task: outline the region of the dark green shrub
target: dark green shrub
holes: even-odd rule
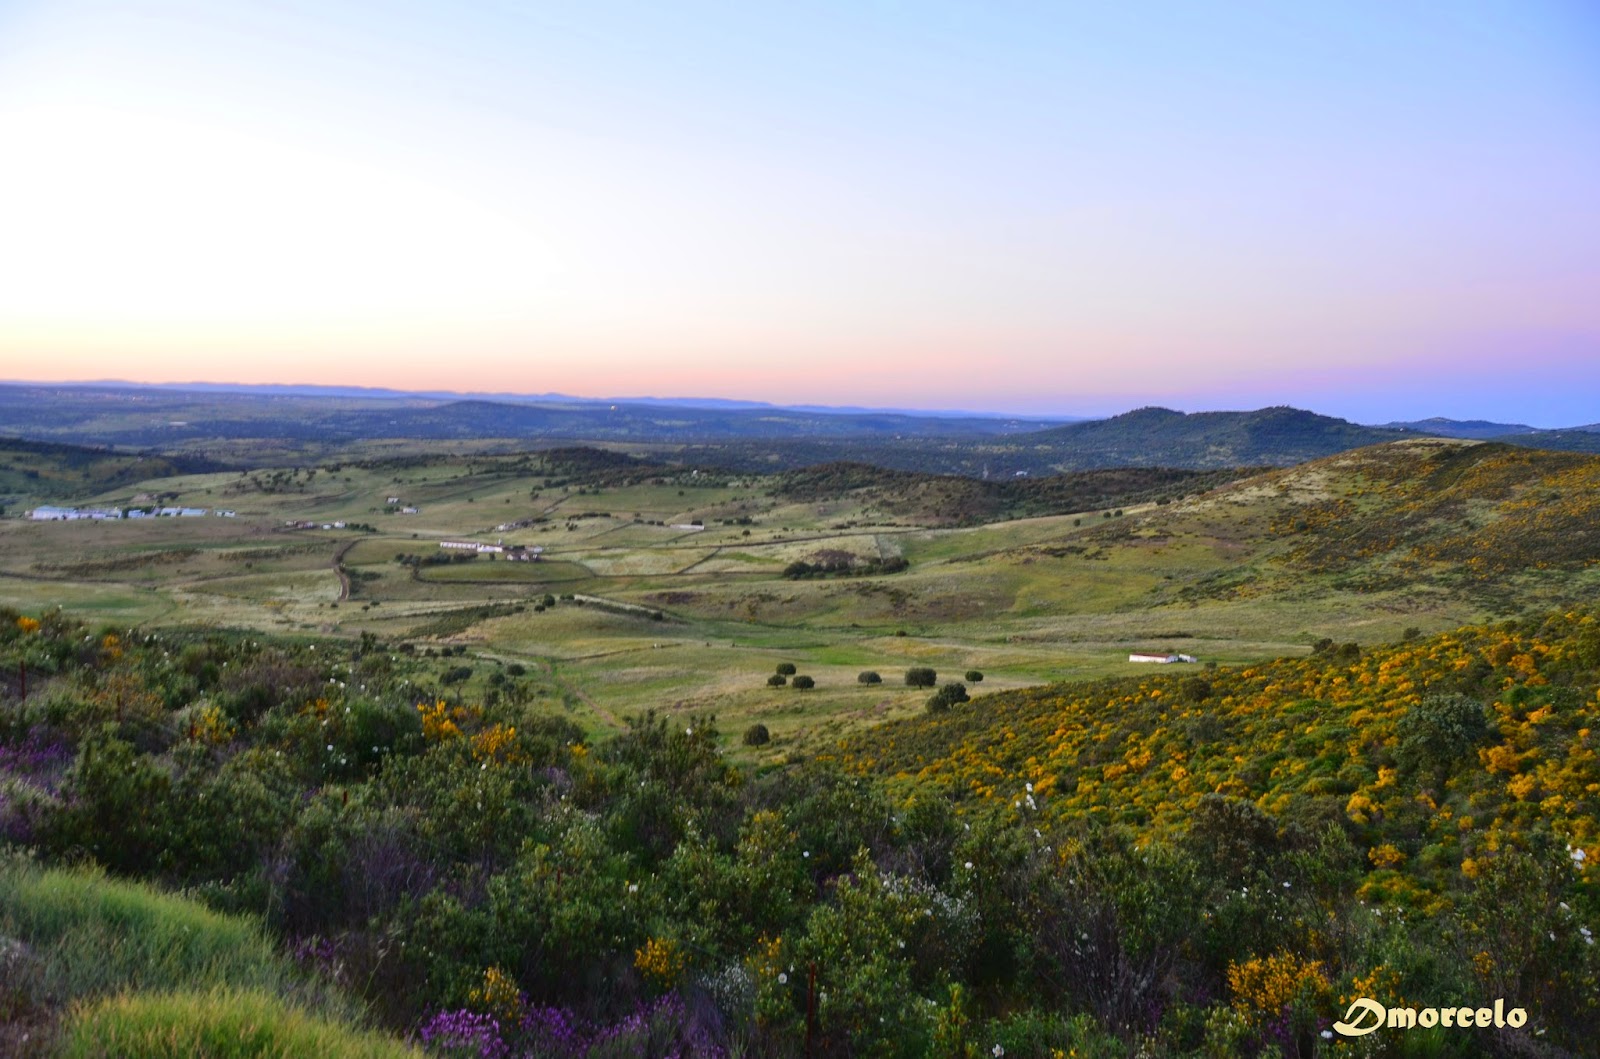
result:
[[[874,671],[864,671],[858,674],[858,683],[869,685],[879,684],[883,681],[881,675]]]
[[[776,673],[780,675],[789,676],[793,676],[797,671],[796,666],[792,663],[780,663],[776,668]]]
[[[941,687],[929,700],[928,707],[930,712],[941,712],[951,706],[969,701],[969,697],[965,684],[958,682],[950,682]]]
[[[965,680],[972,683],[980,683],[984,678],[983,672],[975,670],[970,670],[965,673]]]
[[[915,667],[907,669],[904,680],[907,687],[934,687],[937,682],[937,675],[935,669],[924,667]]]
[[[781,674],[772,674],[767,679],[767,684],[771,687],[780,687],[786,685],[788,681],[787,677]]]
[[[750,746],[759,746],[764,745],[770,741],[770,732],[764,724],[756,723],[747,728],[743,736],[744,744]]]
[[[813,678],[807,675],[798,675],[793,678],[792,684],[796,689],[803,690],[808,690],[815,687],[815,682]]]
[[[162,865],[170,853],[172,829],[171,781],[167,773],[125,741],[98,734],[85,740],[63,788],[63,806],[47,826],[48,844],[63,856],[86,854],[101,865],[123,874],[148,873]]]
[[[1413,769],[1447,772],[1463,760],[1476,760],[1471,752],[1489,733],[1485,709],[1479,702],[1463,694],[1428,694],[1396,722],[1398,743],[1395,749],[1396,761]]]

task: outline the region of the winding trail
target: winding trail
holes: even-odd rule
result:
[[[626,730],[627,724],[609,709],[593,699],[581,689],[565,680],[558,674],[556,660],[542,656],[538,660],[544,666],[547,678],[564,692],[570,694],[580,701],[611,727],[619,731]]]
[[[340,590],[338,598],[340,602],[347,601],[350,597],[352,585],[350,577],[343,564],[343,559],[358,541],[352,540],[340,546],[335,553],[332,560],[332,566],[340,582]]]

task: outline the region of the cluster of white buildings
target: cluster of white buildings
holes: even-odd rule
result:
[[[47,506],[36,507],[27,513],[28,518],[35,521],[66,521],[115,519],[123,517],[121,508],[101,509],[84,509]]]
[[[120,508],[77,508],[42,505],[27,512],[26,517],[34,521],[62,521],[128,519],[163,517],[202,517],[211,514],[217,517],[231,518],[236,517],[236,511],[219,509],[214,511],[204,508],[169,507],[148,510],[141,508],[131,508],[125,511]]]
[[[1197,657],[1188,654],[1174,653],[1168,653],[1134,652],[1129,655],[1128,661],[1132,663],[1153,663],[1157,664],[1194,663],[1198,662]]]
[[[498,554],[504,551],[504,545],[462,541],[441,541],[439,545],[441,549],[449,550],[474,552],[478,554]]]
[[[540,546],[529,547],[524,545],[504,545],[502,541],[494,544],[466,541],[448,541],[440,541],[439,548],[449,551],[468,552],[475,554],[502,555],[508,560],[517,561],[540,561],[544,548]]]

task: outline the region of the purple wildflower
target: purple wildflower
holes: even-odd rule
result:
[[[12,746],[0,746],[0,772],[27,779],[36,786],[53,794],[58,788],[59,782],[74,757],[74,752],[69,744],[45,730],[33,727],[19,744]]]
[[[420,1029],[419,1035],[423,1045],[436,1054],[473,1056],[479,1059],[507,1059],[511,1052],[502,1038],[498,1021],[492,1016],[462,1009],[457,1011],[439,1012]]]

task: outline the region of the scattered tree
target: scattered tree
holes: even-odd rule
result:
[[[966,686],[960,682],[949,682],[942,687],[928,701],[929,712],[941,712],[950,706],[969,701],[969,697]]]

